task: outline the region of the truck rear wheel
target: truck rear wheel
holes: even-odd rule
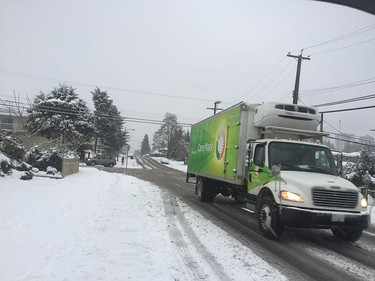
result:
[[[211,189],[207,180],[201,177],[199,177],[198,179],[197,177],[196,188],[196,192],[200,201],[203,202],[212,202],[216,194],[212,188]]]
[[[276,204],[272,198],[268,196],[263,196],[260,200],[259,205],[258,203],[257,213],[258,225],[261,231],[264,236],[270,239],[277,239],[282,235],[283,227],[280,221],[278,211]]]
[[[358,240],[361,236],[363,231],[362,229],[347,227],[339,227],[333,226],[331,229],[335,237],[341,240],[349,242],[354,242]]]

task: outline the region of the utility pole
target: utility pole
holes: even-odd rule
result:
[[[299,85],[300,80],[301,64],[303,59],[310,60],[310,58],[308,57],[303,57],[302,54],[303,50],[301,50],[301,54],[298,56],[292,55],[289,53],[288,53],[287,57],[292,57],[297,59],[297,70],[296,74],[295,87],[293,93],[293,104],[297,104],[298,103]]]
[[[221,108],[217,108],[217,105],[221,103],[221,101],[215,101],[214,103],[214,107],[212,108],[208,108],[206,109],[214,110],[214,116],[216,114],[217,110],[224,110]]]

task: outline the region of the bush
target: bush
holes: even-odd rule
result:
[[[32,166],[31,166],[24,162],[21,162],[19,165],[15,166],[15,169],[19,171],[28,171],[32,169]]]
[[[375,154],[370,151],[362,151],[361,150],[359,158],[355,160],[355,162],[348,164],[345,168],[343,172],[345,178],[349,180],[358,187],[363,186],[363,183],[362,178],[368,171],[371,176],[375,175]]]
[[[22,175],[20,179],[23,180],[31,180],[33,177],[33,173],[28,171],[23,175]]]
[[[42,149],[36,148],[27,153],[25,158],[26,162],[32,166],[37,168],[42,171],[47,171],[48,166],[51,166],[55,168],[59,171],[63,170],[62,169],[62,159],[61,154],[54,149],[40,150]]]
[[[1,160],[0,165],[0,171],[2,171],[2,173],[6,174],[10,174],[11,172],[12,167],[10,163],[9,162],[5,160]]]
[[[54,175],[58,172],[57,169],[51,166],[48,166],[46,172],[46,174],[50,175]]]
[[[11,159],[17,160],[18,161],[22,161],[23,158],[25,154],[25,150],[23,146],[20,145],[18,140],[12,137],[8,136],[1,139],[0,140],[0,151]]]

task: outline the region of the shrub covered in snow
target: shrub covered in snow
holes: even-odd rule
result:
[[[26,173],[19,178],[22,180],[31,180],[33,177],[33,173],[29,171],[26,171],[28,172],[24,172]]]
[[[61,171],[62,167],[62,157],[60,153],[55,149],[49,149],[43,150],[39,148],[35,148],[26,153],[26,157],[25,158],[26,162],[32,166],[37,168],[42,171],[47,171],[47,168],[50,166],[56,169],[58,170],[56,171]]]
[[[46,170],[46,174],[50,175],[54,175],[57,174],[58,170],[57,172],[57,169],[51,166],[48,166]]]
[[[345,166],[344,171],[344,177],[349,180],[353,183],[358,187],[364,185],[362,178],[366,173],[367,171],[371,176],[375,176],[375,155],[373,152],[364,150],[360,152],[360,156],[355,162],[349,163]],[[369,188],[371,189],[375,189],[375,185],[372,183],[370,183]]]
[[[29,171],[32,167],[24,162],[23,163],[23,159],[25,152],[23,146],[19,144],[19,141],[15,138],[11,136],[5,136],[1,135],[0,138],[0,175],[2,176],[6,174],[11,174],[13,168],[19,171]]]
[[[4,137],[0,137],[0,152],[1,152],[5,155],[11,159],[19,161],[22,161],[25,154],[25,150],[23,146],[19,144],[20,142],[16,138],[9,136],[2,136]]]
[[[10,174],[11,172],[12,167],[10,161],[6,160],[7,159],[3,159],[1,160],[0,161],[0,174],[2,175],[6,174]]]

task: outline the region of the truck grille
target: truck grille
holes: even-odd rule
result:
[[[312,192],[313,202],[315,206],[327,207],[340,208],[354,208],[357,206],[358,198],[358,192],[352,191],[329,190],[321,188],[313,188]]]

